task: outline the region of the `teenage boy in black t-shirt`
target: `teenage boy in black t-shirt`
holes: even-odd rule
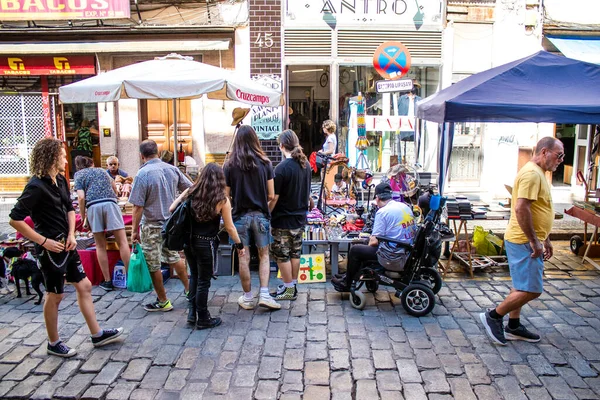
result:
[[[300,264],[300,257],[302,246],[302,237],[306,220],[306,214],[310,203],[311,167],[300,146],[296,134],[291,130],[285,130],[278,138],[280,149],[286,159],[275,168],[274,186],[275,190],[275,198],[268,204],[272,214],[271,225],[271,232],[273,239],[271,246],[271,254],[276,258],[283,282],[275,293],[270,294],[277,300],[294,300],[298,297],[296,287]]]
[[[123,328],[101,330],[97,321],[91,294],[91,283],[86,276],[76,249],[75,230],[75,212],[70,199],[69,183],[62,174],[65,172],[66,152],[61,141],[51,138],[45,138],[36,143],[32,153],[32,168],[34,176],[29,181],[10,214],[10,225],[24,236],[37,244],[38,265],[43,275],[47,294],[44,302],[43,311],[48,337],[47,354],[63,357],[73,357],[77,352],[61,342],[58,332],[58,307],[63,298],[65,279],[75,287],[80,310],[84,317],[92,335],[91,339],[94,346],[100,347],[113,341],[123,333]],[[29,215],[34,223],[35,229],[31,228],[24,220]]]

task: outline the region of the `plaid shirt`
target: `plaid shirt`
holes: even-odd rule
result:
[[[192,182],[187,178],[183,174],[179,169],[172,165],[165,163],[158,158],[154,158],[144,163],[138,172],[134,180],[129,200],[130,203],[144,208],[141,224],[146,225],[161,226],[170,216],[169,208],[176,198],[178,192],[182,192],[186,189],[192,186]]]

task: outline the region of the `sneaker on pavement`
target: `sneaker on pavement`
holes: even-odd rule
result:
[[[297,290],[295,286],[294,284],[294,286],[287,288],[285,286],[281,288],[278,288],[278,292],[273,295],[274,294],[270,295],[276,300],[296,300],[297,298]]]
[[[108,344],[112,342],[118,338],[123,332],[123,327],[113,329],[104,329],[102,335],[98,337],[92,337],[91,339],[94,347],[100,347]]]
[[[533,343],[539,342],[541,339],[540,335],[527,330],[521,323],[518,328],[512,329],[508,327],[508,325],[504,327],[505,338],[508,340],[521,340]]]
[[[47,347],[47,354],[67,358],[75,356],[78,352],[74,349],[70,348],[65,344],[61,341],[59,341],[56,345],[52,346],[48,342]]]
[[[255,299],[253,298],[250,300],[246,300],[244,295],[243,295],[239,297],[238,302],[239,306],[247,310],[251,310],[255,308]]]
[[[161,302],[157,300],[156,302],[146,304],[144,307],[145,310],[149,312],[157,312],[161,311],[164,312],[169,311],[173,309],[173,307],[171,303],[168,299],[164,302]]]
[[[487,333],[491,340],[500,345],[506,345],[507,341],[504,334],[503,319],[495,319],[491,318],[488,310],[484,313],[480,313],[480,319],[485,328],[486,333]]]
[[[279,310],[282,306],[274,300],[271,296],[260,296],[260,299],[258,304],[260,307],[267,308],[273,310]]]
[[[189,296],[190,292],[188,289],[187,291],[185,290],[184,289],[183,294],[186,298],[189,302],[190,301],[190,297]]]
[[[107,291],[112,291],[114,288],[112,281],[103,281],[99,284],[100,288],[101,288]]]

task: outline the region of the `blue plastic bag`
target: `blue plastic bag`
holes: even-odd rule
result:
[[[134,246],[131,256],[127,276],[127,290],[140,293],[151,291],[153,287],[152,281],[148,267],[140,245],[138,242]]]

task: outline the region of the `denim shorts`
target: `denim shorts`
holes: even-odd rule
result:
[[[515,244],[505,240],[505,245],[513,287],[515,290],[533,293],[542,293],[543,289],[543,274],[544,266],[543,255],[536,258],[531,258],[532,249],[529,243],[521,244]]]
[[[248,246],[252,244],[259,248],[267,246],[271,243],[270,228],[270,222],[261,211],[253,211],[247,213],[234,222],[238,234],[244,246]]]

